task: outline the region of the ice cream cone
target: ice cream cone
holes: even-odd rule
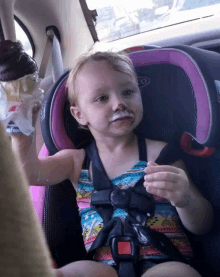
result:
[[[42,100],[43,95],[43,91],[39,88],[40,80],[38,77],[38,69],[35,60],[25,53],[23,48],[21,42],[14,42],[7,40],[0,43],[0,106],[1,104],[0,118],[6,126],[6,132],[19,134],[19,128],[21,133],[28,135],[34,130],[32,123],[32,116],[31,112],[35,102]]]

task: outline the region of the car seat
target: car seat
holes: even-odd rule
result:
[[[135,67],[142,96],[144,111],[143,119],[136,131],[142,132],[146,138],[170,142],[174,136],[184,151],[182,158],[193,181],[204,197],[208,199],[214,207],[215,215],[215,223],[211,231],[203,236],[195,236],[187,231],[189,238],[197,256],[196,263],[199,271],[205,276],[220,276],[219,250],[220,244],[220,227],[218,223],[218,215],[220,211],[220,190],[219,186],[220,178],[220,172],[218,168],[220,164],[220,124],[220,57],[218,53],[186,46],[174,46],[167,48],[144,47],[137,49],[127,49]],[[83,259],[86,253],[83,242],[82,233],[76,200],[76,192],[68,179],[61,183],[54,186],[42,187],[32,186],[31,191],[32,198],[38,216],[42,223],[52,256],[59,268],[71,262]],[[40,113],[41,126],[43,138],[45,143],[39,155],[44,156],[53,155],[60,150],[67,149],[84,148],[92,139],[91,132],[77,128],[77,123],[70,113],[67,97],[66,82],[69,73],[67,70],[47,93],[43,101]]]

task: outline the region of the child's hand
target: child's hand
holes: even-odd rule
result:
[[[184,206],[188,203],[190,186],[188,178],[184,170],[181,169],[174,166],[166,165],[162,165],[160,166],[155,163],[150,161],[144,171],[146,174],[144,178],[145,180],[144,185],[149,193],[165,198],[170,201],[172,205],[179,208]]]
[[[39,101],[37,102],[36,102],[32,110],[32,115],[33,113],[32,119],[32,123],[34,128],[36,126],[37,118],[38,118],[38,114],[41,108],[41,104],[43,104]]]

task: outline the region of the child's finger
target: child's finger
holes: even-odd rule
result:
[[[33,113],[35,113],[39,111],[41,107],[41,102],[39,101],[40,102],[36,102],[33,107]]]
[[[159,197],[165,198],[169,200],[169,191],[157,188],[150,186],[145,186],[148,193],[155,195]]]
[[[39,110],[40,112],[41,106],[41,102],[36,102],[33,107],[32,112],[33,113],[32,120],[33,127],[35,127],[37,121]]]
[[[150,161],[149,161],[147,166],[157,166],[159,164],[154,163],[156,162]]]
[[[147,167],[145,167],[144,172],[148,172],[146,171],[147,169],[148,168],[152,166],[158,166],[158,164],[154,163],[156,162],[150,161],[147,163]]]
[[[159,181],[155,182],[149,182],[147,179],[144,183],[144,186],[152,187],[160,189],[165,190],[172,192],[175,190],[175,186],[176,184],[172,182]]]
[[[145,173],[149,174],[159,172],[170,172],[178,174],[180,174],[181,169],[174,166],[166,165],[159,165],[155,166],[147,166],[144,170]]]

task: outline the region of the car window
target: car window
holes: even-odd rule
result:
[[[27,29],[26,32],[23,29],[15,19],[15,27],[16,35],[16,39],[21,41],[23,45],[25,52],[27,52],[27,54],[29,54],[32,58],[33,56],[33,51],[32,46],[27,34],[26,35]]]
[[[23,45],[25,52],[31,56],[32,58],[34,54],[34,46],[30,35],[24,25],[23,25],[18,19],[19,23],[15,20],[15,25],[16,39],[21,41]],[[1,24],[1,21],[0,24],[0,41],[3,40],[4,40],[4,36]]]
[[[88,9],[97,11],[96,33],[97,32],[99,41],[108,42],[155,29],[192,20],[215,15],[220,9],[220,0],[146,0],[137,0],[133,1],[123,0],[87,0]]]

